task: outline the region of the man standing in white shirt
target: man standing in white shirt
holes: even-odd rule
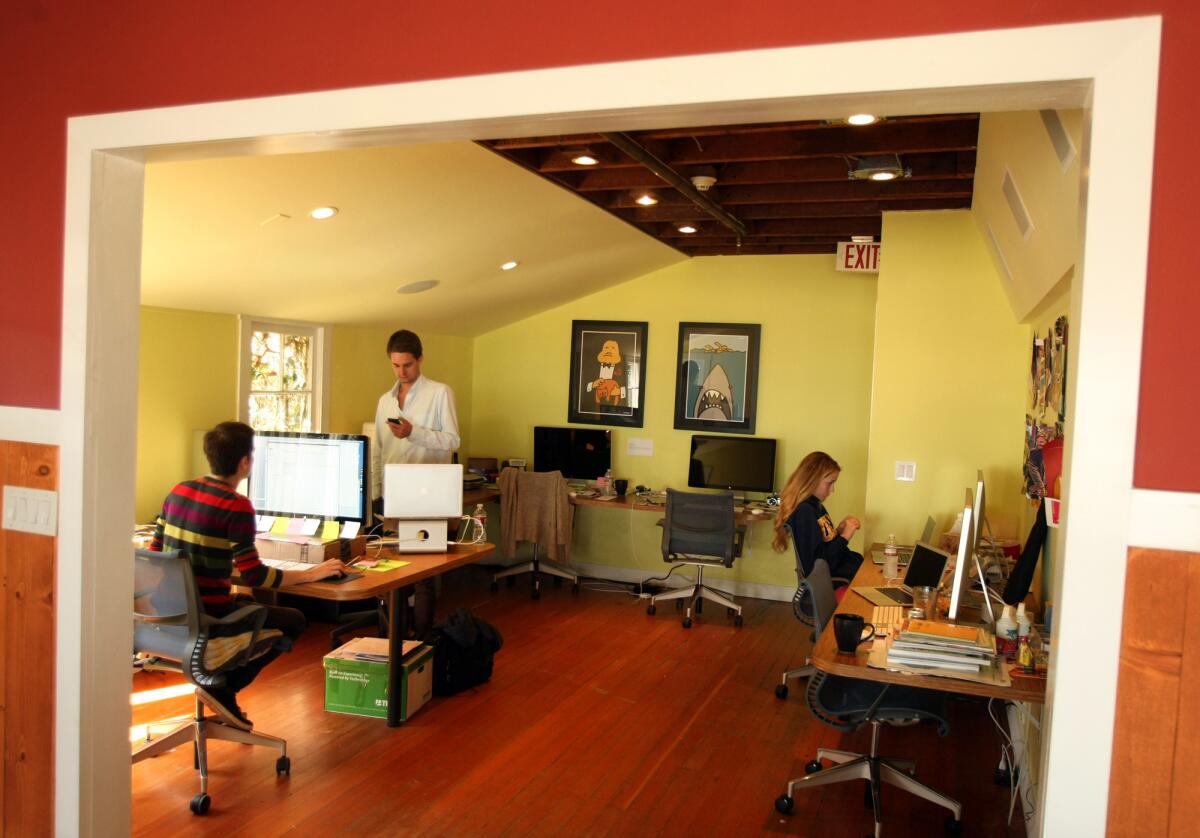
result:
[[[423,348],[419,337],[410,330],[399,330],[388,339],[387,353],[397,380],[395,385],[379,398],[375,419],[377,444],[372,449],[372,484],[376,513],[382,517],[383,466],[394,463],[450,463],[460,441],[453,391],[449,386],[422,376]],[[413,608],[412,628],[420,638],[432,627],[435,604],[434,586],[431,580],[417,584],[409,601]]]

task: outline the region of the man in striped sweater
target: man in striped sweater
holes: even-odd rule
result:
[[[236,570],[239,584],[272,589],[341,575],[345,570],[341,560],[333,559],[299,572],[275,570],[261,563],[255,546],[256,520],[253,504],[236,489],[251,471],[254,429],[240,422],[222,422],[204,435],[204,450],[213,474],[178,484],[166,498],[156,524],[151,550],[177,550],[190,561],[197,588],[207,613],[221,617],[247,603],[231,597],[231,578]],[[303,615],[295,609],[267,606],[266,628],[278,628],[288,640],[267,653],[226,674],[226,687],[200,690],[201,698],[229,723],[247,730],[253,726],[237,704],[236,695],[301,634],[307,624]]]

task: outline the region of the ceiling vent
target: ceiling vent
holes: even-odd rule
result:
[[[903,166],[897,154],[855,157],[848,158],[850,165],[848,172],[849,179],[883,181],[901,178],[907,178],[911,176],[911,169]]]

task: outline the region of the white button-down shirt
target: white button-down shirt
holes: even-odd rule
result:
[[[453,392],[448,385],[420,376],[408,392],[403,409],[398,406],[399,381],[378,400],[375,422],[377,444],[372,448],[372,489],[374,497],[382,497],[383,465],[393,463],[450,463],[454,452],[461,445]],[[409,438],[399,439],[392,434],[386,419],[402,417],[414,425]]]

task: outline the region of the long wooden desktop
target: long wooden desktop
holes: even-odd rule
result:
[[[494,553],[496,547],[488,542],[471,545],[453,545],[446,553],[396,553],[385,549],[384,557],[409,562],[405,567],[380,572],[364,571],[361,577],[338,583],[322,581],[282,588],[278,592],[331,601],[345,601],[388,596],[389,645],[387,725],[391,727],[399,726],[400,703],[396,698],[401,694],[400,685],[402,642],[407,632],[407,590],[418,582],[478,561]]]
[[[661,502],[655,503],[631,492],[625,495],[605,498],[572,495],[571,503],[576,506],[585,506],[626,511],[637,511],[665,513],[665,504]],[[773,509],[741,506],[736,508],[735,516],[740,523],[752,523],[772,520],[775,514]],[[499,489],[490,487],[485,487],[464,491],[463,502],[465,509],[479,503],[486,503],[499,500]]]
[[[838,651],[831,620],[827,630],[823,631],[813,651],[812,662],[817,669],[828,673],[860,679],[1006,700],[1045,703],[1045,682],[1013,679],[1011,686],[990,685],[958,679],[928,675],[917,675],[870,667],[867,663],[870,644],[864,643],[856,654],[846,654]],[[847,590],[835,613],[861,614],[866,622],[871,622],[872,604],[852,590]],[[867,557],[857,572],[851,586],[872,586],[885,584],[881,566],[875,564]]]

